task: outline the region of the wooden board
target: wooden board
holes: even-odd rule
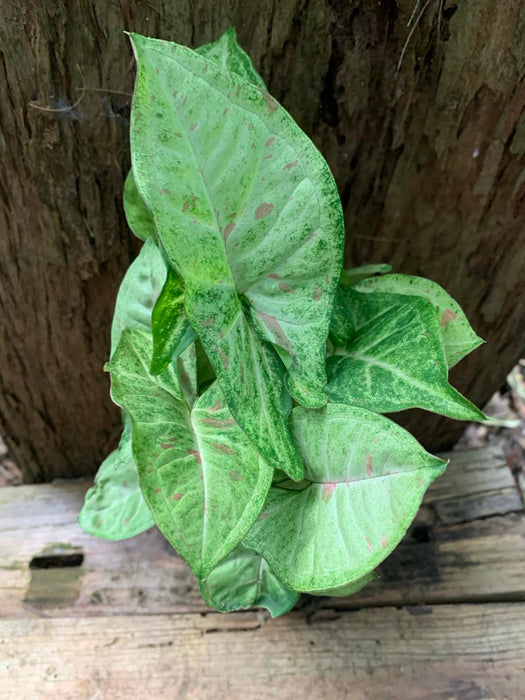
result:
[[[153,529],[131,540],[110,543],[84,534],[76,522],[88,482],[65,482],[54,484],[0,489],[0,617],[115,615],[206,611],[197,589],[196,580],[185,563],[177,557],[161,535]],[[454,454],[445,474],[428,492],[418,517],[403,542],[378,570],[380,578],[357,595],[344,599],[307,599],[302,603],[311,606],[361,607],[369,605],[525,600],[525,512],[520,494],[501,452],[492,448]],[[61,556],[82,553],[82,566],[60,569],[30,569],[32,557],[54,554]]]
[[[520,491],[498,448],[450,454],[451,463],[445,475],[432,486],[406,539],[379,569],[380,579],[350,598],[317,598],[304,595],[294,613],[275,621],[260,611],[223,615],[210,611],[201,601],[194,576],[155,529],[124,542],[107,542],[85,535],[75,522],[88,482],[70,482],[0,489],[0,697],[21,700],[28,698],[119,699],[148,698],[349,698],[465,698],[521,698],[525,680],[525,514]],[[53,564],[65,560],[73,566],[53,568]]]
[[[413,610],[389,608],[340,613],[329,617],[310,618],[302,611],[277,620],[268,620],[256,613],[235,614],[126,616],[71,619],[10,620],[0,623],[0,649],[4,660],[0,667],[0,691],[4,700],[57,700],[131,700],[139,698],[217,700],[272,698],[302,700],[324,698],[328,700],[369,698],[375,700],[393,698],[481,700],[491,698],[519,700],[523,696],[525,641],[525,604],[496,604],[486,605],[437,606],[415,615]]]

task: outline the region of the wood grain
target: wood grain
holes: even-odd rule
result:
[[[207,610],[199,595],[196,580],[185,563],[175,555],[163,537],[154,529],[130,540],[115,542],[99,540],[83,533],[76,522],[88,482],[76,482],[0,489],[0,616],[4,618],[155,614],[177,612],[203,612]],[[509,469],[497,447],[462,453],[451,453],[451,462],[445,473],[428,492],[419,514],[404,540],[378,570],[379,579],[354,596],[344,599],[304,598],[301,604],[311,611],[324,607],[357,608],[365,606],[525,600],[525,510]],[[34,556],[68,555],[73,552],[85,555],[81,566],[59,569],[30,569],[30,562]]]
[[[75,522],[88,482],[70,482],[0,489],[0,696],[9,700],[128,700],[132,698],[216,700],[316,699],[345,700],[457,700],[516,699],[522,697],[525,671],[525,511],[514,481],[498,447],[453,454],[445,475],[431,488],[406,539],[380,568],[381,578],[351,598],[302,598],[295,612],[273,621],[262,610],[222,615],[206,608],[199,596],[194,577],[155,529],[124,542],[105,542],[85,535]],[[35,556],[40,564],[74,558],[77,566],[35,569]]]
[[[313,617],[299,611],[274,621],[256,613],[236,614],[121,616],[107,618],[14,620],[0,622],[0,683],[3,698],[11,700],[70,698],[76,700],[126,700],[130,698],[263,699],[386,699],[448,700],[452,699],[521,698],[523,689],[525,642],[525,604],[431,606],[423,610],[382,608]]]

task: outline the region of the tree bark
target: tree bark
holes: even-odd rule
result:
[[[519,0],[459,0],[456,5],[446,0],[230,0],[215,4],[206,0],[87,0],[71,1],[0,0],[1,61],[0,66],[0,314],[0,428],[27,481],[91,474],[114,444],[119,430],[119,413],[109,400],[107,379],[101,368],[108,354],[111,311],[121,277],[139,247],[124,223],[121,202],[123,178],[129,166],[128,126],[134,67],[124,29],[195,46],[217,38],[228,26],[236,27],[240,43],[249,52],[270,89],[323,151],[337,179],[346,213],[348,263],[391,262],[397,271],[421,274],[439,282],[456,297],[487,344],[458,366],[451,379],[475,401],[484,403],[525,348],[524,313],[525,225],[525,128],[524,107],[525,5]],[[408,422],[430,448],[451,443],[461,426],[420,414]]]

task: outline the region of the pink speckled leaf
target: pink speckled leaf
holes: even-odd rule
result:
[[[426,488],[443,472],[446,463],[426,452],[412,436],[401,427],[384,417],[363,409],[329,403],[325,408],[315,411],[298,407],[292,411],[292,429],[305,463],[305,482],[299,486],[286,481],[271,488],[263,511],[243,542],[263,555],[279,579],[295,590],[316,593],[346,586],[348,590],[377,566],[400,541],[417,512]]]
[[[361,406],[382,414],[418,407],[460,420],[484,420],[485,416],[479,409],[448,383],[447,366],[438,319],[432,304],[419,296],[359,292],[352,288],[340,287],[337,293],[331,331],[331,336],[335,346],[334,353],[327,361],[328,386],[327,391],[331,401]]]
[[[283,395],[278,356],[268,343],[276,345],[288,370],[288,385],[295,399],[310,406],[325,403],[325,346],[335,286],[341,269],[344,234],[341,208],[335,184],[323,157],[280,105],[263,89],[190,50],[175,44],[131,35],[139,66],[132,110],[131,139],[133,170],[139,191],[153,216],[158,236],[172,266],[184,280],[186,291],[186,312],[213,365],[230,408],[240,426],[272,464],[281,465],[291,477],[301,478],[302,466],[282,412]],[[243,378],[238,367],[245,367]]]
[[[171,364],[157,376],[151,376],[148,371],[152,355],[152,335],[140,330],[130,329],[124,331],[108,368],[111,373],[113,399],[124,409],[131,420],[133,431],[133,454],[138,470],[142,491],[157,525],[173,546],[186,559],[197,576],[204,576],[237,545],[261,511],[274,472],[235,422],[225,403],[219,386],[215,382],[190,408],[181,389],[175,366]]]
[[[434,307],[438,318],[440,330],[449,369],[484,342],[474,331],[465,314],[457,302],[438,284],[425,278],[400,274],[389,274],[382,277],[375,277],[360,281],[355,287],[357,291],[369,293],[387,293],[422,297],[428,300]]]

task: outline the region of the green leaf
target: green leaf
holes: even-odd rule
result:
[[[445,351],[448,367],[452,367],[464,357],[484,342],[473,330],[459,304],[438,284],[424,278],[399,274],[392,274],[384,277],[377,277],[361,281],[356,287],[356,291],[372,293],[392,293],[396,294],[422,297],[430,301],[436,310]]]
[[[384,417],[360,408],[333,404],[328,404],[325,408],[315,411],[298,407],[292,411],[292,430],[304,460],[306,485],[298,490],[272,486],[263,511],[243,542],[263,555],[274,572],[285,584],[297,591],[320,592],[355,583],[371,572],[398,544],[416,514],[425,491],[432,481],[443,472],[447,463],[426,453],[416,440],[401,427]]]
[[[235,30],[230,28],[216,41],[202,46],[196,49],[197,53],[219,64],[225,69],[237,73],[240,77],[266,90],[264,82],[255,69],[248,55],[237,43]],[[135,183],[132,170],[130,170],[126,179],[124,187],[124,209],[128,225],[135,235],[143,240],[150,238],[156,239],[156,232],[154,222],[150,212],[140,194]]]
[[[158,526],[173,546],[189,564],[197,576],[204,576],[238,544],[261,510],[273,475],[273,470],[263,459],[235,422],[224,402],[219,386],[215,383],[196,402],[191,411],[182,394],[175,368],[171,364],[165,371],[154,377],[148,373],[152,352],[151,335],[138,330],[124,330],[113,358],[108,367],[112,375],[112,397],[130,416],[133,427],[133,450],[143,493]]]
[[[392,268],[390,264],[372,264],[349,269],[343,269],[340,278],[340,284],[347,286],[352,286],[367,278],[377,275],[383,275],[390,272]]]
[[[231,71],[254,85],[266,90],[266,85],[255,69],[251,60],[247,53],[238,45],[236,38],[236,33],[233,28],[229,28],[219,39],[214,42],[198,47],[195,52],[208,59],[214,61],[218,64],[225,70]]]
[[[150,371],[154,375],[164,371],[174,356],[178,355],[195,340],[196,336],[185,315],[184,304],[184,285],[174,270],[169,267],[165,283],[152,312],[152,327],[154,351]]]
[[[154,241],[150,239],[145,242],[139,254],[129,267],[121,283],[117,297],[111,331],[111,357],[118,344],[123,328],[139,328],[150,331],[152,311],[165,282],[167,271],[166,265]]]
[[[448,383],[446,363],[437,316],[433,307],[427,300],[418,297],[384,294],[367,294],[355,291],[351,288],[339,288],[335,310],[340,313],[339,303],[345,304],[347,325],[343,330],[340,324],[332,335],[339,341],[346,340],[345,344],[336,348],[335,355],[327,359],[327,372],[329,380],[327,391],[331,401],[361,406],[380,413],[388,413],[417,407],[462,420],[484,420],[484,414]]]
[[[132,170],[130,170],[125,181],[123,202],[126,219],[129,227],[137,237],[145,241],[150,238],[156,240],[156,235],[155,226],[151,214],[137,189]]]
[[[94,486],[87,491],[84,505],[79,515],[79,525],[89,534],[109,540],[119,540],[132,537],[154,526],[154,520],[140,490],[137,470],[133,458],[131,440],[131,422],[126,418],[119,447],[110,454],[101,465],[97,473]]]
[[[221,562],[213,569],[206,579],[200,582],[200,592],[206,603],[222,612],[228,612],[256,607],[262,607],[269,611],[272,617],[280,616],[290,611],[294,606],[299,598],[299,593],[293,591],[283,584],[274,574],[263,557],[255,551],[240,544]]]
[[[276,386],[280,381],[274,352],[260,341],[264,337],[286,352],[290,389],[297,400],[313,405],[325,403],[325,346],[335,285],[340,273],[344,238],[342,214],[335,183],[322,156],[285,111],[267,93],[191,51],[178,45],[131,35],[139,66],[132,110],[131,143],[134,173],[140,190],[152,212],[159,236],[170,262],[186,283],[186,313],[213,365],[231,409],[240,426],[272,463],[283,462],[289,475],[300,475],[301,467],[280,409],[281,391],[269,391],[268,382]],[[244,365],[252,377],[245,383],[240,379],[238,367]]]
[[[377,576],[373,570],[364,576],[350,583],[333,588],[323,589],[325,590],[310,591],[311,595],[327,596],[334,597],[341,597],[353,595],[377,578]]]

